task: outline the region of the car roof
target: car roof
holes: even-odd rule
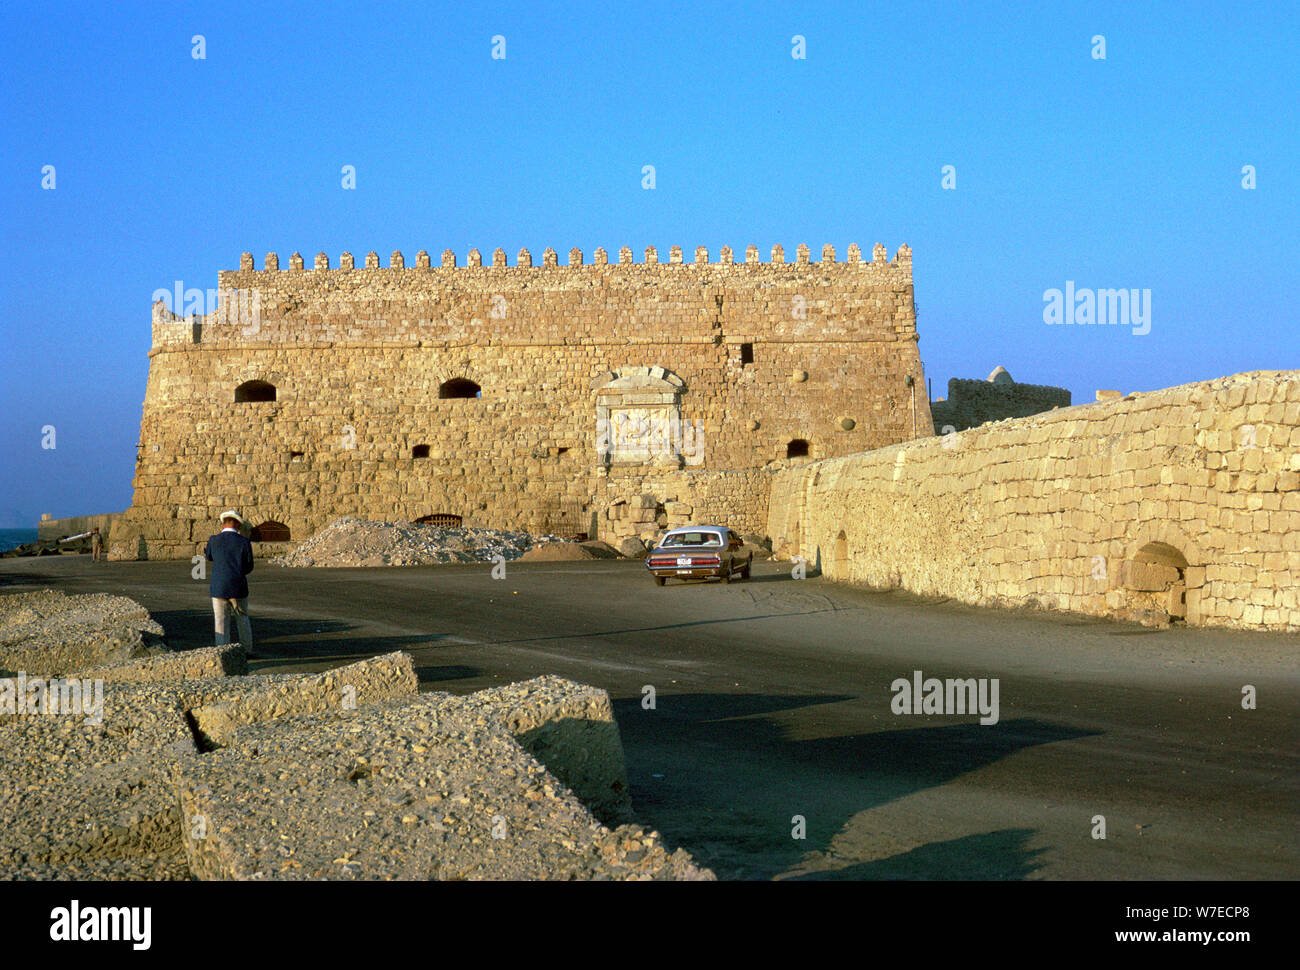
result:
[[[724,526],[704,525],[693,525],[671,529],[666,532],[664,536],[675,534],[689,532],[731,532],[729,528]]]

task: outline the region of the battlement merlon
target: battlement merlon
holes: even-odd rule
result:
[[[169,301],[154,303],[152,352],[207,347],[330,343],[362,346],[507,343],[635,342],[663,338],[692,342],[779,339],[916,340],[910,247],[902,244],[889,261],[884,246],[876,243],[868,262],[854,243],[841,263],[833,246],[824,246],[816,263],[806,245],[799,246],[790,262],[779,244],[763,262],[756,246],[748,246],[740,262],[728,246],[711,262],[706,247],[696,247],[693,262],[684,262],[681,247],[670,247],[666,263],[651,246],[638,263],[624,246],[614,260],[600,247],[589,264],[580,249],[570,249],[566,266],[549,247],[537,266],[528,250],[520,250],[512,266],[499,248],[487,266],[478,250],[470,250],[467,265],[459,267],[452,251],[444,251],[438,266],[421,250],[411,267],[397,250],[385,268],[372,250],[361,265],[346,251],[333,269],[326,253],[316,254],[311,267],[295,252],[283,270],[277,254],[268,253],[263,270],[255,270],[252,254],[242,254],[239,270],[219,271],[216,290],[183,289],[179,281]],[[688,310],[666,323],[660,309],[667,304]]]

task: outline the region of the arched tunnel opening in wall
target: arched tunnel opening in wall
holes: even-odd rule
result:
[[[1124,564],[1121,586],[1129,593],[1132,607],[1139,613],[1154,613],[1158,619],[1162,612],[1168,620],[1185,620],[1187,616],[1187,582],[1188,560],[1179,548],[1162,541],[1145,542]]]

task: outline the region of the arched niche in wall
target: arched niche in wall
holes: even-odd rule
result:
[[[680,397],[685,388],[682,378],[661,367],[635,366],[604,374],[591,383],[596,393],[596,456],[599,463],[607,467],[614,464],[666,465],[679,468],[688,461],[695,465],[694,455],[703,456],[695,427],[685,425],[681,419]]]

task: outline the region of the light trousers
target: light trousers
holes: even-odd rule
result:
[[[215,623],[215,645],[226,645],[230,643],[229,621],[230,609],[228,600],[213,597],[212,601]],[[236,599],[241,612],[236,615],[239,641],[246,649],[251,651],[252,647],[251,623],[247,611],[247,598]]]

